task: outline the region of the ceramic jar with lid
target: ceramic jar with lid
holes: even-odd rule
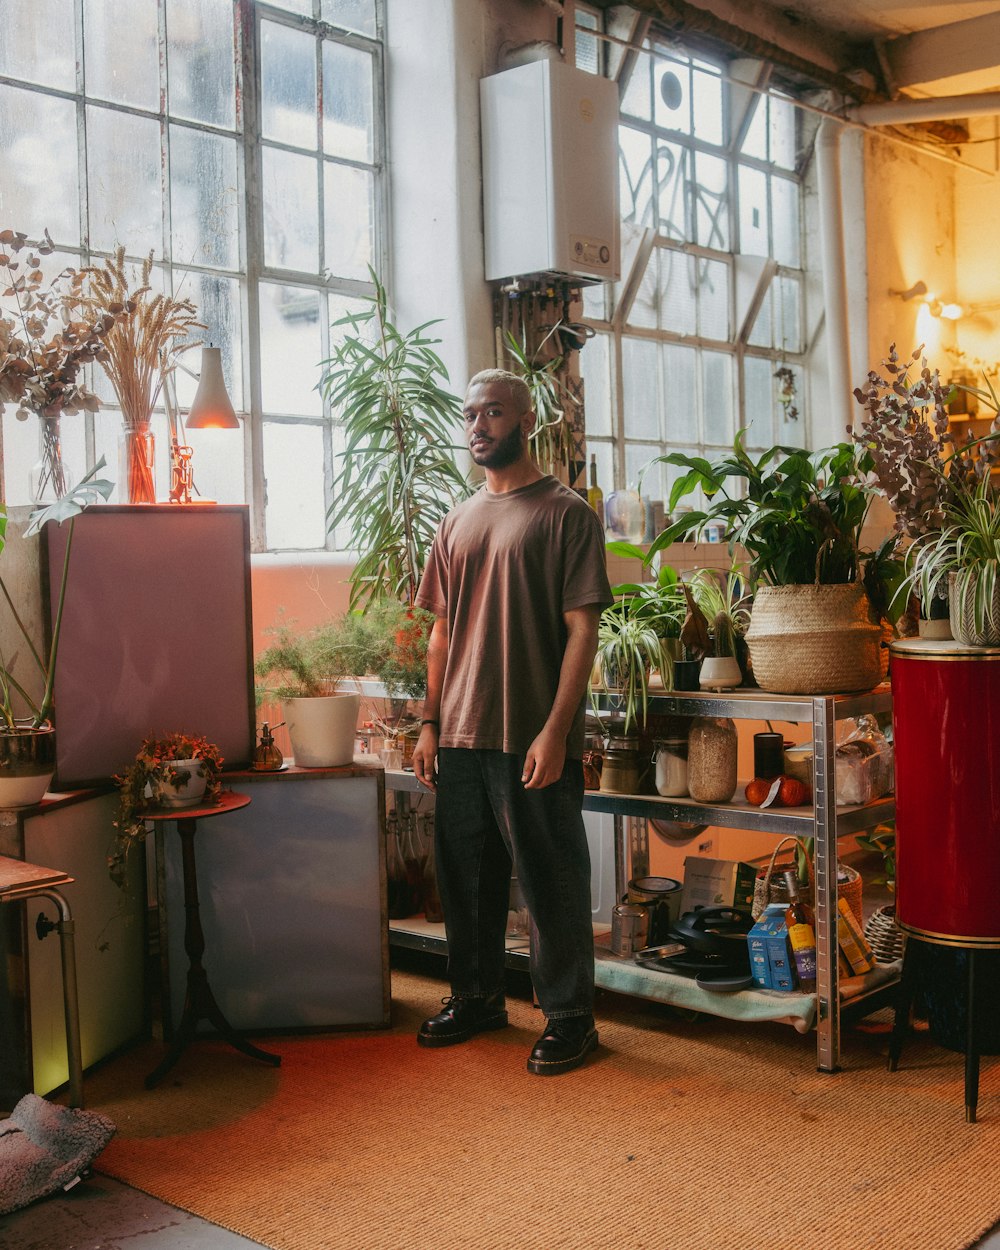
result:
[[[655,741],[652,761],[654,766],[655,786],[657,793],[664,797],[682,797],[688,795],[688,735],[681,730],[670,733]]]
[[[691,797],[699,802],[710,803],[729,802],[734,796],[737,786],[737,732],[732,719],[721,717],[696,717],[691,724],[688,741],[688,790]]]

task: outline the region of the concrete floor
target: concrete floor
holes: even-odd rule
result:
[[[111,1179],[95,1174],[66,1193],[43,1200],[0,1219],[0,1250],[128,1250],[133,1246],[146,1250],[256,1250],[259,1244],[194,1216]],[[974,1250],[1000,1250],[1000,1224],[975,1245]],[[938,1250],[930,1245],[913,1250]]]

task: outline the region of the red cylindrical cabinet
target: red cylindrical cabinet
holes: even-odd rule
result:
[[[975,949],[1000,949],[1000,648],[971,646],[953,641],[900,640],[891,645],[896,794],[896,917],[900,927],[923,940]]]

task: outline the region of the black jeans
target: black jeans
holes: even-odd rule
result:
[[[512,863],[532,919],[531,975],[538,1002],[549,1020],[593,1013],[594,962],[589,851],[582,817],[583,779],[581,762],[568,759],[559,781],[541,790],[527,790],[521,781],[524,757],[498,751],[440,748],[438,758],[435,839],[438,879],[449,947],[448,970],[453,994],[488,996],[503,986],[505,942]]]

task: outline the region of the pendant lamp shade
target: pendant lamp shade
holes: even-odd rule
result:
[[[205,346],[202,350],[202,358],[199,384],[185,423],[187,429],[207,429],[212,428],[239,429],[239,422],[227,392],[222,369],[221,347]]]

